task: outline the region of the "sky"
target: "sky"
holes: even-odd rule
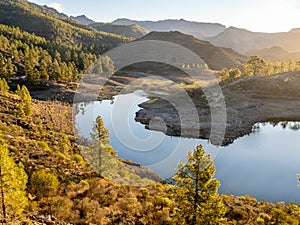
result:
[[[47,5],[56,9],[70,16],[84,15],[98,22],[111,22],[118,18],[125,18],[137,20],[155,20],[153,21],[168,19],[183,19],[192,21],[221,23],[227,26],[233,26],[259,32],[283,32],[288,31],[294,28],[300,27],[300,0],[143,0],[76,0],[28,0],[41,5]]]

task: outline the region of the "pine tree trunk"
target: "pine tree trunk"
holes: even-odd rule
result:
[[[199,199],[198,191],[199,191],[198,187],[199,183],[199,172],[198,170],[196,177],[195,184],[195,192],[193,206],[194,211],[193,214],[192,221],[191,225],[196,225],[197,221],[196,216],[197,218],[197,206]],[[197,169],[199,170],[199,168]]]
[[[2,173],[2,169],[0,165],[0,187],[1,197],[1,201],[2,205],[1,203],[3,218],[3,222],[6,223],[6,208],[4,198],[4,190],[3,186]]]
[[[98,153],[98,161],[99,173],[101,177],[102,175],[102,167],[101,169],[102,163],[102,151],[101,146],[99,146]]]

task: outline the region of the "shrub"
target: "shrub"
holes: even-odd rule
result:
[[[72,154],[72,160],[73,160],[77,163],[81,165],[84,165],[85,163],[85,162],[82,156],[78,154],[74,154],[73,156]]]
[[[36,171],[31,175],[30,182],[31,192],[38,198],[47,197],[55,195],[59,186],[59,182],[58,179],[55,174],[52,173],[47,170],[43,169],[41,170]]]
[[[38,141],[38,146],[42,149],[46,151],[52,152],[51,151],[51,150],[46,142],[42,141]]]

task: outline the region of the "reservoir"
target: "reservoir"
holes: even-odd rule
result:
[[[256,123],[251,134],[238,138],[230,145],[221,147],[212,154],[216,169],[215,177],[219,179],[221,183],[219,193],[230,194],[238,196],[243,195],[249,195],[259,200],[264,200],[273,202],[277,201],[294,202],[300,203],[300,190],[297,175],[300,171],[300,123],[292,121],[286,122],[275,123]],[[96,101],[78,105],[80,109],[79,113],[75,116],[75,122],[79,135],[89,139],[95,119],[99,114],[102,118],[106,127],[110,132],[110,143],[121,158],[127,159],[150,168],[164,179],[168,180],[173,175],[179,161],[185,161],[187,152],[194,149],[197,144],[202,144],[204,148],[208,148],[210,144],[208,140],[200,139],[193,139],[169,136],[165,135],[161,132],[148,130],[141,124],[134,120],[136,112],[140,109],[138,105],[143,102],[148,100],[151,93],[146,93],[142,91],[137,91],[130,94],[117,95],[111,100]]]

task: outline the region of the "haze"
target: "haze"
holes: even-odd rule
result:
[[[130,0],[125,1],[117,0],[103,1],[87,0],[83,1],[63,0],[31,0],[31,2],[52,7],[65,14],[74,16],[83,14],[92,19],[98,22],[110,22],[118,18],[126,18],[138,20],[146,20],[183,19],[201,22],[216,22],[221,23],[227,26],[233,26],[247,29],[252,31],[269,32],[275,32],[288,31],[293,28],[300,26],[300,3],[296,0],[248,0],[244,1],[234,0],[225,1],[221,0],[214,0],[208,1],[200,0],[191,0],[187,1],[179,0],[163,0],[165,1],[155,0],[148,1]]]

